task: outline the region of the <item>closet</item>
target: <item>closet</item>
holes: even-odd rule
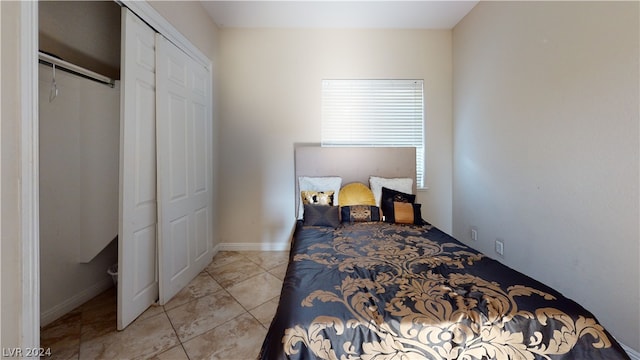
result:
[[[155,301],[164,304],[209,264],[212,258],[212,206],[211,79],[208,70],[194,60],[127,9],[123,9],[122,104],[123,119],[121,133],[120,203],[118,310],[118,329],[123,328]]]
[[[118,307],[117,328],[123,329],[149,306],[156,302],[164,304],[210,263],[213,254],[211,225],[213,217],[212,190],[212,107],[210,65],[203,63],[201,54],[194,56],[160,34],[123,5],[121,12],[121,54],[118,109],[118,154],[109,153],[110,157],[117,155],[117,203],[117,260],[118,266],[117,289]],[[44,247],[45,236],[41,236],[41,247]],[[46,281],[42,273],[41,280]]]
[[[113,282],[105,272],[117,260],[118,209],[120,126],[120,45],[120,6],[109,2],[40,2],[39,7],[39,63],[38,67],[39,139],[40,273],[40,290],[41,325],[45,325],[112,286]]]

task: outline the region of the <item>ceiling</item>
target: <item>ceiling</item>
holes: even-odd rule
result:
[[[402,1],[286,1],[234,1],[202,0],[204,7],[216,24],[223,28],[335,28],[441,29],[452,29],[479,1],[430,1],[424,0]]]

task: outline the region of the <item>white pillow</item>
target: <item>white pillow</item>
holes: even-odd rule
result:
[[[370,176],[369,183],[375,199],[377,206],[380,208],[382,187],[398,191],[409,194],[413,194],[413,178],[385,178],[373,176]]]
[[[299,192],[297,193],[299,205],[298,210],[298,219],[303,219],[304,209],[300,193],[302,191],[334,191],[334,205],[340,204],[339,203],[338,195],[341,188],[342,178],[340,177],[298,177]]]

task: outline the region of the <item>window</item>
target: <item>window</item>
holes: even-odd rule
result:
[[[343,146],[416,147],[416,187],[424,187],[424,115],[423,80],[322,80],[322,146]]]

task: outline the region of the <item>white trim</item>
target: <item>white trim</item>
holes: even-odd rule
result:
[[[2,160],[2,137],[1,124],[0,126],[0,189],[2,188]],[[3,338],[2,335],[2,311],[0,310],[0,343],[1,343]],[[2,308],[2,286],[1,275],[0,278],[0,309]],[[2,57],[1,55],[2,51],[0,48],[0,84],[1,82]],[[0,4],[0,30],[2,27],[2,7]],[[2,215],[0,215],[0,237],[2,233]],[[2,256],[1,245],[0,248],[0,270],[2,267]],[[2,112],[0,108],[0,124],[4,123],[2,122]],[[0,204],[2,204],[2,191],[0,190],[0,200]],[[2,86],[0,86],[0,99],[2,99]]]
[[[114,286],[113,279],[109,277],[87,288],[49,309],[43,312],[40,317],[41,326],[45,326],[90,300],[110,288]]]
[[[38,6],[37,2],[26,1],[21,3],[20,16],[20,74],[21,92],[20,96],[21,108],[20,137],[21,156],[20,161],[20,213],[22,273],[22,312],[20,317],[22,324],[20,345],[24,348],[38,348],[40,343],[39,238],[39,199],[38,160],[38,80],[37,76],[38,52]]]
[[[212,250],[212,258],[216,256],[220,250],[220,248],[219,244],[214,244]]]
[[[146,1],[132,0],[115,0],[130,9],[135,14],[143,20],[157,32],[161,34],[167,39],[208,70],[211,71],[212,65],[210,59],[184,36],[159,13],[150,5]]]
[[[284,242],[282,243],[222,243],[218,244],[219,251],[288,251],[290,248],[290,242]]]
[[[632,360],[640,360],[640,352],[636,351],[628,346],[627,346],[624,344],[620,343],[620,344]]]
[[[2,129],[1,131],[2,126],[0,126],[0,189],[2,189]],[[2,332],[2,278],[0,275],[0,333]],[[2,48],[0,45],[0,83],[2,80]],[[2,29],[2,5],[0,5],[0,29]],[[2,246],[0,246],[0,269],[2,269]],[[2,215],[0,215],[0,236],[2,236]],[[3,123],[2,118],[2,109],[0,109],[0,125]],[[2,204],[2,190],[0,190],[0,204]],[[0,99],[2,98],[2,86],[0,86]],[[0,334],[0,343],[2,343],[2,335]],[[0,108],[2,107],[1,103],[1,99],[0,102]]]

